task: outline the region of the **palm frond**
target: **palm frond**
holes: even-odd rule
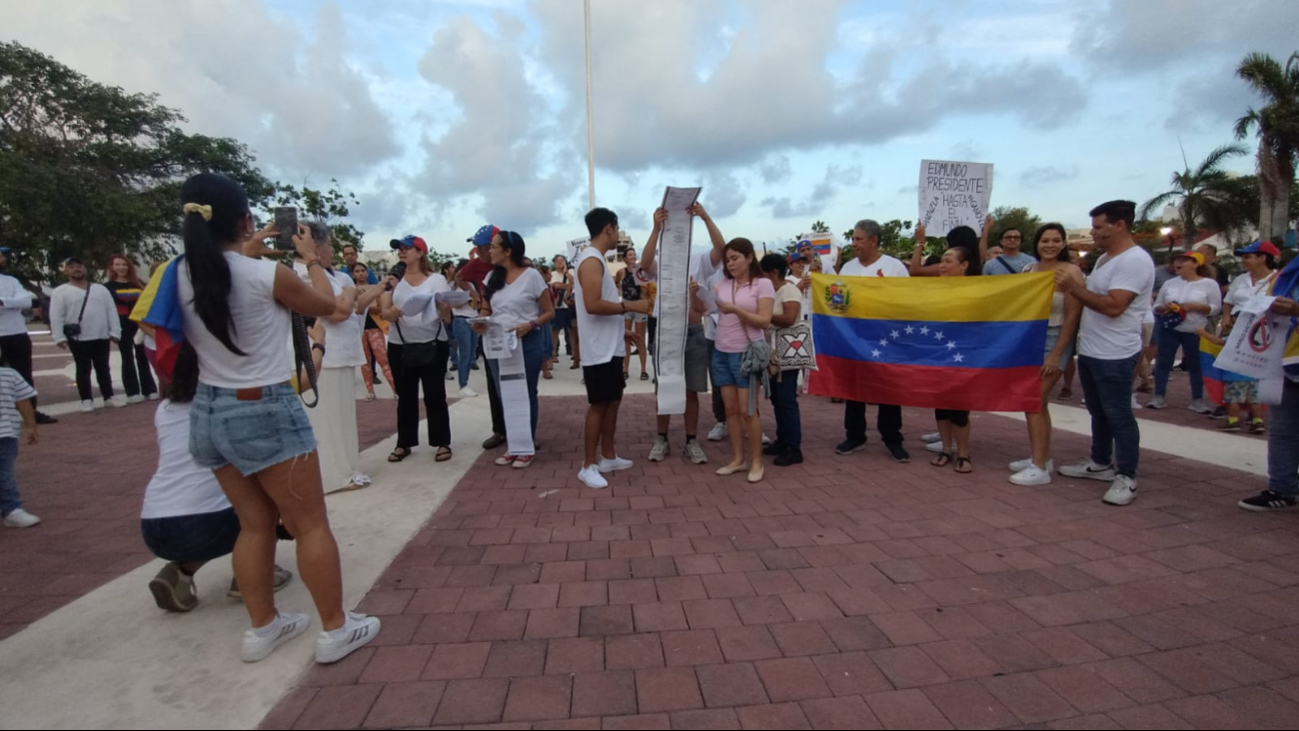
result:
[[[1250,128],[1256,125],[1260,126],[1260,135],[1262,131],[1261,126],[1261,116],[1259,112],[1251,107],[1246,114],[1237,120],[1234,129],[1235,136],[1238,140],[1243,139],[1248,135]]]
[[[1175,189],[1164,192],[1157,195],[1145,203],[1141,208],[1138,214],[1138,218],[1144,220],[1149,220],[1152,213],[1163,208],[1166,204],[1170,203],[1173,199],[1184,196],[1184,191],[1180,189]]]
[[[1245,146],[1237,144],[1227,144],[1214,149],[1198,166],[1195,173],[1195,177],[1200,178],[1215,172],[1227,158],[1244,155],[1248,150]]]

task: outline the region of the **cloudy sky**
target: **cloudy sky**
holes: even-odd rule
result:
[[[838,233],[862,217],[915,219],[919,160],[930,157],[995,163],[993,205],[1019,205],[1071,227],[1083,225],[1090,205],[1119,196],[1143,201],[1163,189],[1182,162],[1179,139],[1192,163],[1231,138],[1231,124],[1254,100],[1233,74],[1244,53],[1263,50],[1283,60],[1298,47],[1299,3],[1292,0],[697,0],[592,0],[596,203],[616,209],[635,240],[642,241],[664,185],[704,185],[703,199],[728,235],[776,242],[823,218]],[[583,235],[587,193],[582,1],[578,0],[54,0],[0,0],[0,36],[37,48],[99,81],[159,95],[162,102],[185,112],[190,130],[247,142],[268,174],[283,181],[320,186],[334,176],[363,201],[354,216],[372,248],[406,232],[421,234],[439,251],[460,251],[467,236],[486,220],[524,233],[533,253],[557,252],[565,240]],[[1248,156],[1232,164],[1243,173],[1253,170]]]

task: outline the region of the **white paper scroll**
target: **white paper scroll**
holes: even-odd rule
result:
[[[526,366],[522,345],[516,333],[490,318],[471,318],[487,324],[487,331],[483,337],[483,349],[487,357],[493,360],[499,379],[499,385],[503,414],[505,420],[508,455],[531,455],[536,452],[531,427],[531,407],[528,391]]]
[[[658,319],[656,333],[655,362],[658,392],[658,415],[684,414],[686,405],[685,353],[689,320],[689,291],[693,218],[689,210],[697,201],[701,188],[683,188],[667,187],[662,204],[668,215],[657,247],[658,303]]]
[[[951,229],[961,225],[968,225],[977,232],[981,232],[988,214],[993,180],[993,164],[931,160],[922,160],[919,175],[919,220],[924,223],[930,235],[945,236]]]

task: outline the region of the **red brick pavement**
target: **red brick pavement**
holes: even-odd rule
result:
[[[658,466],[642,461],[653,437],[651,398],[639,395],[624,405],[621,452],[639,461],[599,493],[576,484],[582,398],[545,398],[543,422],[555,437],[527,472],[493,467],[484,454],[432,520],[390,566],[360,608],[384,616],[385,629],[377,644],[332,667],[315,667],[265,720],[265,728],[949,728],[1292,727],[1299,723],[1299,575],[1292,566],[1298,543],[1292,517],[1246,515],[1233,502],[1261,482],[1217,466],[1144,453],[1141,499],[1127,510],[1103,506],[1099,482],[1026,489],[1008,484],[1003,464],[1023,451],[1022,423],[975,414],[975,475],[961,476],[925,464],[894,465],[874,438],[868,452],[841,459],[828,453],[840,431],[840,411],[820,398],[803,401],[806,464],[788,469],[768,468],[768,480],[756,486],[681,462],[678,452]],[[1060,434],[1059,457],[1083,455],[1086,439]],[[930,429],[931,415],[908,409],[909,433]],[[715,468],[726,450],[711,445]]]
[[[139,515],[145,487],[156,466],[157,454],[153,425],[156,404],[150,403],[120,409],[103,409],[91,415],[75,414],[62,417],[58,424],[41,428],[41,442],[34,447],[20,446],[16,475],[25,506],[44,520],[43,525],[27,530],[0,529],[0,640],[21,630],[29,624],[152,559],[140,536]],[[357,402],[362,448],[375,444],[395,432],[395,401]],[[142,587],[142,602],[149,601]]]

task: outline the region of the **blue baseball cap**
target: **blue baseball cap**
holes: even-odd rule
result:
[[[798,252],[796,251],[788,256],[788,262],[791,264],[795,262],[801,261],[805,258]]]
[[[491,242],[493,238],[500,230],[500,229],[491,224],[483,225],[469,240],[476,246],[488,246]]]
[[[1279,259],[1281,255],[1280,251],[1273,243],[1266,241],[1257,241],[1235,252],[1236,257],[1246,254],[1268,254]]]

